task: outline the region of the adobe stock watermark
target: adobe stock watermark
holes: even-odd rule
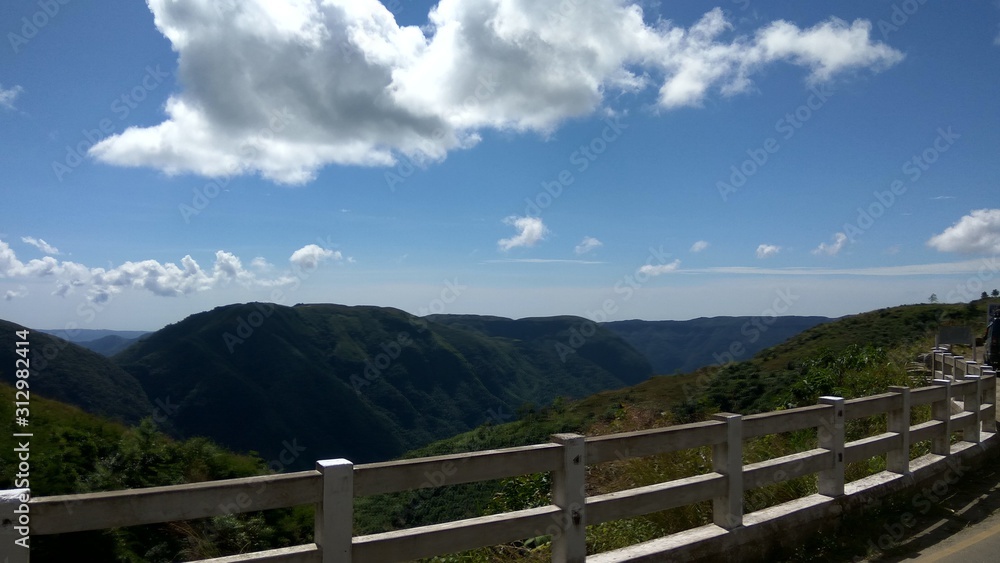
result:
[[[629,125],[622,123],[620,115],[606,118],[602,130],[588,142],[581,145],[568,155],[568,161],[572,168],[568,167],[559,171],[553,179],[541,182],[542,189],[533,197],[525,198],[526,207],[524,212],[525,216],[538,216],[563,194],[564,189],[575,182],[574,169],[577,174],[585,173],[597,159],[607,151],[609,147],[619,139]]]
[[[229,353],[235,353],[236,347],[241,345],[251,338],[254,334],[274,312],[275,305],[283,305],[319,267],[318,263],[310,267],[296,267],[291,270],[290,287],[283,289],[279,287],[272,290],[269,296],[271,302],[267,303],[258,302],[253,304],[255,309],[246,315],[240,315],[231,331],[228,330],[222,334],[222,339]],[[318,238],[319,246],[325,250],[329,250],[334,247],[328,235],[326,239]]]
[[[98,121],[94,128],[83,129],[81,133],[82,139],[73,145],[65,145],[66,153],[62,161],[52,160],[51,167],[57,180],[61,182],[85,161],[88,151],[104,138],[116,131],[115,121],[108,117],[104,117]],[[109,112],[117,117],[118,123],[126,120],[135,109],[172,74],[161,69],[159,64],[155,66],[150,65],[145,68],[145,72],[136,85],[122,93],[109,104]]]
[[[909,503],[913,510],[904,512],[897,522],[883,525],[884,533],[874,540],[869,540],[868,547],[874,553],[884,552],[898,545],[904,538],[908,529],[913,528],[917,523],[915,512],[925,516],[934,505],[945,499],[954,485],[958,483],[971,468],[962,464],[962,460],[949,457],[946,461],[948,468],[940,478],[934,481],[931,486],[925,487],[912,496]]]
[[[424,154],[432,154],[437,151],[436,146],[447,134],[445,130],[438,128],[431,133],[431,140],[421,140],[421,151],[410,157],[401,154],[398,163],[394,169],[384,173],[384,180],[392,193],[419,169],[423,169],[426,162]],[[486,100],[492,97],[499,85],[493,72],[478,75],[477,83],[471,94],[465,98],[459,106],[454,109],[454,113],[462,114],[476,108]],[[346,49],[346,46],[342,45],[342,49]]]
[[[217,198],[233,178],[241,172],[241,162],[253,160],[260,154],[260,145],[274,139],[276,133],[283,131],[296,117],[287,106],[279,110],[272,110],[268,116],[267,125],[261,128],[250,138],[244,141],[238,148],[239,159],[231,164],[226,171],[220,178],[211,180],[199,188],[194,188],[190,204],[179,204],[178,209],[181,216],[185,223],[190,224],[192,218],[198,215],[210,205],[211,201]]]
[[[775,297],[770,308],[765,309],[760,315],[753,317],[742,325],[739,331],[744,338],[732,341],[724,353],[713,352],[714,365],[721,367],[739,361],[740,357],[747,353],[746,344],[756,343],[770,328],[776,322],[778,317],[787,313],[800,298],[789,288],[775,290]]]
[[[773,129],[779,135],[766,137],[758,146],[747,149],[746,153],[748,158],[737,164],[731,166],[728,181],[721,180],[716,182],[717,191],[724,202],[746,185],[750,178],[760,171],[782,147],[782,142],[787,142],[821,109],[834,94],[825,84],[811,87],[810,93],[805,102],[776,121]]]
[[[990,281],[994,280],[1000,272],[1000,260],[996,254],[990,258],[982,260],[982,264],[978,269],[975,275],[970,277],[950,290],[946,296],[946,301],[951,302],[969,302],[979,298],[982,292]],[[942,317],[944,313],[942,310]]]
[[[658,248],[649,247],[649,254],[643,265],[637,268],[633,272],[623,276],[613,284],[613,292],[617,297],[605,299],[599,308],[585,311],[583,316],[590,321],[571,327],[569,337],[565,343],[557,341],[555,349],[564,364],[568,357],[586,344],[587,340],[595,335],[597,331],[597,324],[606,322],[619,311],[619,299],[623,302],[629,301],[634,295],[636,291],[640,289],[654,277],[656,269],[676,267],[678,260],[670,262],[671,254],[665,252],[662,245]]]
[[[911,17],[915,15],[923,5],[927,3],[927,0],[905,0],[901,2],[893,3],[888,20],[884,19],[880,19],[876,24],[882,36],[883,40],[886,40],[890,34],[898,31],[909,22]]]
[[[413,344],[411,332],[405,331],[397,333],[393,338],[380,343],[378,352],[372,357],[366,358],[361,374],[352,374],[349,382],[356,393],[361,394],[362,389],[383,377],[402,353],[405,348]],[[441,314],[445,313],[447,306],[457,301],[468,287],[460,284],[457,277],[450,280],[444,280],[444,287],[440,292],[439,296],[431,300],[427,305],[418,308],[419,317],[410,317],[409,322],[418,334],[423,333],[429,325],[423,317],[429,314]]]
[[[904,162],[901,166],[901,173],[908,181],[898,178],[890,183],[888,190],[877,190],[872,193],[874,200],[866,206],[857,208],[858,213],[854,221],[843,225],[843,234],[853,243],[862,235],[873,227],[877,221],[891,208],[895,205],[899,197],[905,195],[908,189],[908,184],[916,183],[939,159],[942,155],[950,149],[961,136],[950,127],[938,128],[937,135],[930,145]]]
[[[29,16],[22,17],[20,21],[20,27],[13,31],[8,32],[7,37],[11,49],[15,55],[32,40],[60,14],[63,6],[69,4],[71,0],[39,0],[35,3],[39,8]]]

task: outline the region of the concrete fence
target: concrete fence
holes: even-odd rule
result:
[[[207,560],[203,563],[270,562],[322,563],[407,561],[541,536],[551,536],[554,562],[745,560],[764,556],[770,547],[832,522],[843,512],[877,496],[908,490],[992,449],[996,442],[996,376],[989,368],[937,350],[929,357],[932,385],[918,388],[892,387],[886,393],[851,400],[824,396],[818,405],[746,416],[723,413],[706,422],[603,436],[553,435],[551,443],[470,453],[359,465],[343,459],[319,461],[312,471],[173,486],[30,499],[30,534],[34,536],[160,523],[304,505],[315,505],[315,539],[313,544]],[[504,478],[542,472],[552,474],[551,504],[537,508],[363,536],[353,536],[353,498]],[[586,496],[586,467],[602,463],[710,446],[712,471],[662,483],[594,496]],[[714,523],[614,552],[586,557],[585,526],[710,501]],[[743,443],[750,438],[816,428],[815,449],[744,465]],[[744,515],[744,495],[747,491],[816,473],[819,493]],[[4,538],[0,555],[10,563],[28,562],[28,550],[12,546],[20,509],[19,490],[0,493]],[[845,422],[886,413],[887,432],[845,443]],[[845,464],[885,455],[887,471],[845,484]],[[931,405],[932,420],[912,425],[911,410],[921,405]],[[910,445],[930,440],[931,454],[910,460]]]

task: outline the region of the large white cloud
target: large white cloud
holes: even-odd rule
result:
[[[972,253],[1000,253],[1000,209],[980,209],[972,211],[969,215],[964,216],[956,223],[928,240],[928,245],[940,251],[949,252]]]
[[[500,250],[507,251],[516,247],[531,247],[543,239],[549,231],[540,218],[527,216],[523,217],[509,216],[503,222],[516,228],[518,232],[515,236],[498,240],[498,246]]]
[[[255,259],[253,265],[256,272],[246,269],[237,255],[221,250],[216,252],[214,263],[210,269],[204,269],[188,254],[177,263],[164,263],[154,260],[128,261],[109,269],[88,267],[78,263],[58,260],[50,256],[25,262],[20,261],[7,243],[0,239],[0,278],[15,279],[49,278],[54,281],[53,295],[64,297],[79,288],[85,288],[89,299],[96,302],[104,302],[126,289],[144,290],[159,296],[173,297],[212,290],[235,283],[245,287],[274,287],[295,283],[297,278],[292,271],[279,272],[266,276],[270,269],[259,268],[262,259]],[[341,253],[310,244],[294,252],[289,259],[292,264],[302,270],[314,270],[322,261],[330,259],[341,261]],[[12,298],[21,296],[22,292],[9,292]]]
[[[568,118],[590,114],[605,106],[607,91],[637,91],[656,85],[661,107],[698,106],[712,90],[728,96],[751,88],[751,75],[770,62],[783,61],[808,69],[808,81],[823,81],[850,69],[882,70],[902,59],[902,53],[872,39],[870,22],[831,19],[805,29],[784,21],[773,22],[749,36],[735,36],[721,9],[713,9],[688,29],[663,20],[648,23],[640,6],[621,0],[552,3],[527,0],[443,0],[430,11],[426,28],[399,25],[378,0],[248,0],[221,7],[211,0],[148,0],[157,27],[178,53],[180,90],[166,104],[167,120],[153,127],[132,127],[93,146],[91,154],[108,163],[127,166],[151,166],[171,174],[189,172],[210,176],[256,173],[282,183],[305,183],[325,164],[391,165],[401,156],[430,161],[443,159],[449,151],[475,145],[483,129],[549,132]]]

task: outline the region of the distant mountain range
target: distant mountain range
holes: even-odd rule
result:
[[[479,426],[510,421],[523,409],[547,405],[557,397],[576,398],[640,383],[653,375],[687,371],[719,361],[714,355],[730,353],[732,343],[740,342],[741,359],[827,319],[819,317],[774,318],[761,330],[751,318],[737,317],[675,321],[625,321],[602,324],[571,316],[518,319],[471,315],[436,315],[420,318],[392,308],[327,305],[284,306],[252,303],[227,306],[196,314],[153,333],[137,331],[78,331],[65,335],[79,341],[79,346],[38,330],[32,333],[33,392],[130,424],[151,415],[162,429],[179,437],[206,436],[231,449],[258,452],[266,459],[277,459],[290,450],[296,457],[286,468],[309,468],[316,458],[345,457],[359,463],[393,458],[408,450]],[[12,335],[17,325],[0,323],[0,366],[14,365]],[[0,367],[0,381],[13,382],[13,374]]]
[[[109,357],[123,350],[140,338],[150,332],[146,331],[123,331],[99,329],[76,329],[72,330],[62,329],[39,329],[39,331],[56,336],[64,340],[75,343],[105,356]]]
[[[739,316],[703,318],[681,321],[654,321],[632,320],[610,322],[602,325],[620,336],[646,357],[652,365],[655,373],[665,375],[690,372],[709,365],[721,365],[734,361],[747,360],[760,351],[780,343],[813,327],[834,320],[826,317],[811,316],[755,317]]]

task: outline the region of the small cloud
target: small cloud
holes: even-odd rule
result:
[[[699,240],[692,245],[689,251],[693,253],[698,253],[706,249],[710,246],[709,242],[703,240]]]
[[[760,244],[756,250],[756,255],[758,259],[763,259],[770,258],[776,255],[781,251],[781,247],[776,245]]]
[[[505,224],[513,226],[518,230],[518,234],[509,238],[499,239],[498,244],[500,250],[507,251],[516,247],[530,247],[542,240],[549,231],[540,218],[527,216],[523,217],[510,216],[504,219]]]
[[[575,247],[574,252],[578,255],[585,254],[603,245],[603,243],[594,237],[587,236]]]
[[[663,264],[657,265],[647,264],[639,268],[638,272],[651,276],[657,276],[677,270],[681,262],[679,259],[675,259],[674,261],[668,264]]]
[[[825,254],[831,256],[837,255],[841,251],[848,240],[846,234],[842,232],[834,233],[834,242],[831,244],[822,243],[811,252],[816,255]]]
[[[288,260],[299,269],[305,271],[311,271],[316,269],[320,263],[328,259],[333,259],[339,261],[343,259],[341,251],[333,251],[315,244],[309,244],[295,251]]]
[[[22,242],[34,246],[47,255],[58,255],[60,254],[59,250],[42,239],[38,239],[28,236],[26,237],[22,237]]]
[[[0,84],[0,107],[9,110],[15,110],[14,103],[16,99],[23,91],[23,90],[20,86],[16,85],[8,89],[3,88],[2,84]]]
[[[980,209],[973,211],[942,232],[930,238],[927,243],[931,247],[939,251],[946,252],[973,253],[1000,253],[1000,209]]]
[[[898,254],[901,250],[901,246],[898,244],[891,246],[885,250],[885,254],[892,255]]]
[[[272,271],[274,269],[274,265],[269,263],[265,258],[257,256],[250,263],[251,267],[261,273],[266,272]]]
[[[949,196],[941,195],[943,196],[938,196],[930,198],[930,200],[934,201],[935,200],[947,200],[956,199],[956,197],[954,196]]]
[[[28,294],[27,287],[23,286],[19,286],[17,290],[7,290],[4,295],[4,301],[11,301],[14,299],[26,297]]]

